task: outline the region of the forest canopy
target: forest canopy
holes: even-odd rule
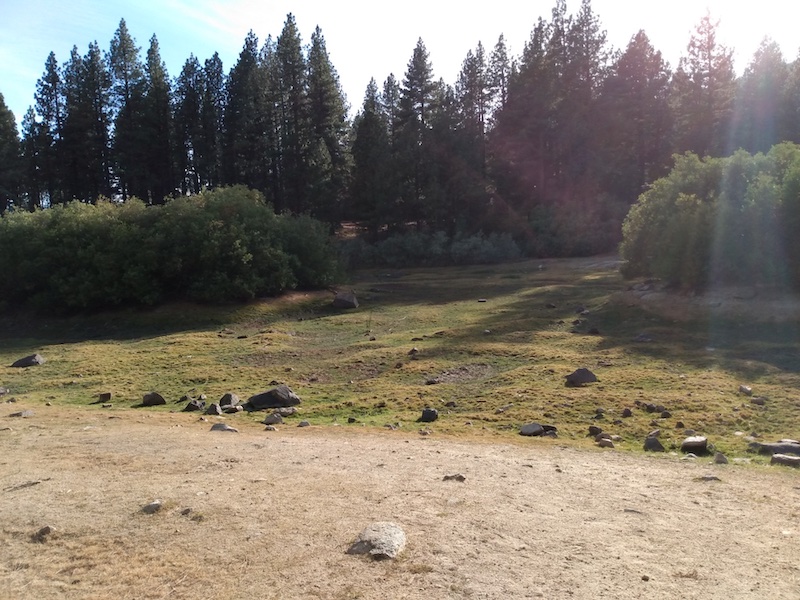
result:
[[[144,53],[122,19],[106,50],[91,42],[84,54],[75,47],[63,63],[50,52],[19,134],[14,117],[0,98],[0,212],[54,208],[75,200],[90,205],[105,197],[123,204],[136,197],[153,206],[222,186],[241,185],[258,192],[276,213],[306,214],[335,228],[354,222],[371,244],[410,233],[431,237],[440,232],[448,240],[502,238],[504,246],[529,256],[571,256],[614,250],[622,238],[622,222],[641,193],[673,167],[673,156],[724,157],[741,148],[749,153],[766,152],[781,141],[800,143],[800,60],[786,61],[776,43],[766,38],[739,77],[734,69],[732,49],[717,43],[715,22],[709,14],[698,23],[678,64],[670,67],[644,31],[633,32],[625,49],[610,48],[600,18],[587,0],[571,15],[564,0],[556,0],[549,16],[536,22],[521,54],[512,57],[502,35],[493,45],[468,49],[455,82],[438,79],[423,39],[417,40],[404,73],[370,81],[352,119],[320,27],[305,42],[291,13],[279,34],[262,41],[249,32],[235,64],[226,71],[217,53],[203,60],[191,54],[178,74],[169,75],[154,35]]]

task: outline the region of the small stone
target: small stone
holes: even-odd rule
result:
[[[28,418],[33,417],[35,413],[34,412],[33,410],[24,410],[22,411],[13,413],[9,415],[9,417],[20,418]]]
[[[209,415],[221,416],[223,413],[222,409],[219,404],[215,403],[211,403],[206,409],[204,414]]]
[[[160,511],[163,507],[163,501],[157,499],[145,505],[141,508],[141,512],[148,514],[154,514]]]
[[[102,408],[112,408],[113,406],[114,405],[110,403],[106,403],[101,405]]]
[[[112,392],[102,392],[104,393],[99,393],[97,397],[97,402],[100,403],[107,403],[111,401],[112,397]]]
[[[660,418],[665,419],[669,418],[672,416],[670,412],[666,410],[665,410],[661,412],[660,417]]]
[[[649,438],[655,438],[659,437],[661,433],[661,429],[657,429],[650,431],[647,436]]]
[[[606,432],[602,432],[595,436],[595,442],[600,442],[600,440],[604,439],[611,440],[611,434]]]
[[[753,391],[751,387],[749,386],[744,385],[740,385],[738,389],[739,393],[740,393],[747,396],[752,396]]]
[[[601,439],[597,441],[597,445],[602,448],[615,448],[614,444],[612,440],[607,438],[601,438]]]
[[[354,417],[348,417],[348,421],[346,421],[350,424],[357,423],[357,419]]]
[[[572,373],[565,376],[565,385],[568,387],[580,387],[589,383],[598,382],[597,377],[589,369],[583,368],[579,368]]]
[[[463,482],[467,479],[466,478],[463,474],[459,473],[456,474],[448,475],[443,476],[443,481],[454,481]]]
[[[728,460],[726,456],[721,452],[716,452],[713,460],[714,464],[728,464]]]
[[[622,417],[627,418],[632,417],[632,409],[625,407],[622,412]]]
[[[588,429],[589,433],[590,436],[595,437],[604,431],[598,426],[594,425],[590,425]]]
[[[216,423],[212,425],[210,430],[213,431],[231,432],[238,433],[238,429],[235,428],[225,423]]]
[[[685,425],[683,421],[678,421],[677,423],[676,421],[675,428],[678,429],[684,429],[685,427]]]
[[[52,535],[56,531],[54,527],[47,525],[45,525],[36,532],[32,537],[33,541],[40,543],[44,543],[50,535]]]
[[[445,407],[450,408],[456,408],[457,406],[456,402],[452,401],[449,401],[445,403]]]
[[[298,423],[298,427],[306,427],[310,426],[310,422],[306,420],[303,420]]]
[[[243,406],[239,405],[227,405],[229,406],[221,407],[226,415],[227,414],[236,414],[240,412],[243,412],[244,410]]]
[[[218,403],[221,407],[226,406],[236,406],[240,404],[240,398],[235,393],[229,392],[224,394],[221,398]]]
[[[650,580],[650,577],[647,575],[643,575],[641,579],[646,582]]]
[[[268,431],[278,431],[278,429],[273,425],[266,425],[265,429],[263,430]]]
[[[766,405],[766,398],[764,397],[755,397],[751,398],[751,403],[755,405],[762,406]]]
[[[395,559],[404,548],[406,543],[406,536],[403,530],[396,523],[386,522],[376,522],[366,527],[347,551],[348,554],[368,554],[377,560],[386,559]]]

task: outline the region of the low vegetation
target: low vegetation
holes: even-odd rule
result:
[[[27,303],[51,312],[106,308],[123,305],[154,305],[167,300],[188,300],[198,302],[246,301],[292,289],[328,286],[338,275],[338,263],[330,245],[328,227],[308,216],[277,215],[259,193],[238,185],[174,199],[162,206],[147,206],[134,198],[122,204],[103,201],[95,205],[75,202],[32,213],[17,211],[0,218],[0,285],[4,290],[0,308]]]
[[[25,403],[79,406],[88,411],[132,410],[146,392],[157,390],[169,401],[166,407],[135,409],[141,411],[181,410],[180,397],[206,395],[210,403],[231,390],[244,399],[279,382],[288,384],[303,400],[300,417],[315,425],[377,428],[399,423],[403,431],[430,428],[435,435],[523,441],[517,434],[521,425],[533,421],[555,425],[560,435],[556,442],[524,439],[525,443],[590,444],[588,426],[594,424],[623,437],[616,447],[640,452],[646,433],[658,427],[667,450],[677,447],[689,427],[706,436],[717,449],[736,456],[747,454],[746,436],[754,433],[766,440],[800,436],[799,362],[796,322],[749,325],[743,320],[713,315],[679,321],[667,320],[629,303],[620,294],[625,286],[614,258],[511,262],[504,265],[396,270],[384,268],[357,272],[351,283],[362,305],[350,311],[332,309],[330,292],[292,292],[279,298],[226,306],[168,304],[148,310],[130,309],[64,318],[5,317],[0,328],[0,383]],[[600,382],[577,388],[564,387],[564,376],[580,366],[593,370]],[[36,352],[48,359],[44,365],[23,370],[7,368],[16,358]],[[257,426],[264,413],[242,414],[228,419],[238,427]],[[415,422],[426,405],[440,410],[440,419],[430,425]],[[639,409],[637,403],[661,404],[672,414],[668,419]],[[737,391],[743,383],[768,400],[761,407]],[[113,392],[112,409],[94,403],[101,392]],[[633,409],[633,417],[621,418],[625,407]]]

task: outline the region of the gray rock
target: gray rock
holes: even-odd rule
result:
[[[644,451],[657,452],[664,452],[665,448],[657,438],[648,436],[645,439],[643,447]]]
[[[459,473],[456,474],[446,475],[443,477],[443,481],[454,481],[463,482],[467,479],[466,478],[463,474]]]
[[[224,413],[227,414],[236,414],[243,411],[243,406],[239,405],[226,405],[228,406],[221,407]]]
[[[419,422],[433,422],[437,420],[439,416],[438,410],[431,408],[424,408],[421,416],[416,420]]]
[[[183,412],[188,412],[201,411],[205,409],[205,402],[198,399],[193,399],[184,407]]]
[[[238,433],[238,429],[235,428],[225,423],[216,423],[211,427],[210,431],[214,431],[231,432]]]
[[[590,425],[588,429],[589,435],[590,436],[595,437],[604,431],[598,426],[594,425]]]
[[[519,435],[526,436],[530,436],[535,437],[544,435],[545,431],[544,427],[538,423],[529,423],[522,426],[519,432]]]
[[[650,431],[647,436],[649,438],[657,438],[661,435],[661,431],[660,429],[657,429]]]
[[[12,363],[10,367],[17,368],[25,368],[40,365],[46,362],[42,356],[38,354],[34,354],[21,358]]]
[[[275,426],[271,425],[267,425],[265,428],[265,431],[278,431],[278,430]]]
[[[97,403],[101,404],[110,402],[112,399],[112,392],[104,392],[98,394],[96,402]]]
[[[752,397],[750,401],[752,404],[760,406],[764,406],[766,403],[766,398],[764,397]]]
[[[595,442],[599,442],[604,439],[609,440],[611,440],[611,434],[606,432],[602,432],[596,435],[595,438]]]
[[[614,444],[612,440],[607,438],[602,438],[598,440],[597,441],[597,445],[602,448],[615,448]]]
[[[16,412],[9,415],[9,417],[20,418],[26,418],[33,417],[35,413],[34,412],[33,410],[25,410],[17,412]]]
[[[336,293],[332,303],[335,308],[350,309],[358,308],[359,304],[354,291],[341,291]]]
[[[204,414],[208,415],[212,415],[219,416],[223,414],[222,408],[216,403],[211,403],[206,409]]]
[[[283,424],[283,419],[281,415],[277,413],[272,413],[265,418],[262,422],[263,424],[270,425]]]
[[[666,410],[665,410],[660,413],[660,418],[665,419],[671,418],[671,416],[672,416],[670,412]]]
[[[221,407],[226,406],[238,406],[240,403],[240,398],[234,393],[229,392],[224,394],[221,398],[218,403]]]
[[[141,406],[145,407],[161,405],[166,405],[166,400],[159,393],[155,392],[149,392],[143,396]]]
[[[565,384],[568,387],[580,387],[590,383],[596,382],[598,381],[594,373],[585,368],[579,368],[572,373],[565,376],[566,381]]]
[[[631,417],[632,415],[632,409],[625,407],[622,412],[622,417],[627,418]]]
[[[727,458],[724,454],[720,452],[716,452],[713,460],[714,464],[728,464],[728,461],[729,462]]]
[[[310,426],[310,422],[306,420],[303,420],[298,423],[298,427],[308,427]]]
[[[397,524],[390,522],[377,522],[369,525],[361,532],[347,551],[348,554],[368,554],[375,559],[395,559],[406,546],[406,536],[403,530]]]
[[[163,501],[157,499],[145,505],[141,508],[141,512],[148,514],[154,514],[160,511],[163,507]]]
[[[685,438],[681,445],[681,451],[694,453],[696,455],[703,455],[708,453],[708,442],[706,437],[702,436],[691,436],[686,438]]]
[[[795,456],[784,454],[773,454],[771,458],[770,464],[776,464],[785,466],[789,466],[797,468],[800,467],[800,456]]]
[[[765,455],[784,454],[800,455],[800,444],[793,440],[784,440],[774,443],[762,443],[753,441],[749,445],[749,450]]]
[[[10,392],[9,388],[1,386],[0,387],[0,396],[3,396],[9,393],[11,393]]]
[[[276,408],[273,412],[282,416],[282,417],[286,417],[291,416],[298,413],[298,409],[293,406],[291,407],[282,407]]]
[[[44,543],[47,539],[50,536],[56,532],[55,528],[49,525],[45,525],[39,529],[36,533],[32,535],[32,540],[38,543]]]
[[[281,384],[267,391],[250,397],[244,407],[247,410],[261,410],[273,408],[290,407],[300,404],[301,400],[287,385]]]
[[[740,385],[738,389],[739,393],[743,394],[747,396],[752,396],[752,388],[749,386],[744,385]]]

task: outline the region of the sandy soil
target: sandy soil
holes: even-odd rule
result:
[[[154,415],[138,412],[37,407],[32,418],[7,417],[25,406],[2,405],[0,439],[0,598],[181,598],[322,598],[326,599],[447,598],[800,598],[797,558],[800,554],[800,480],[793,469],[681,461],[677,456],[634,456],[615,452],[566,449],[556,441],[529,438],[503,445],[416,436],[402,431],[366,431],[345,427],[282,427],[275,433],[251,426],[238,433],[210,432],[211,424],[189,414]],[[409,542],[399,560],[378,562],[344,553],[355,537],[369,522],[389,520],[403,526]],[[157,514],[142,514],[141,507],[157,498],[165,504]],[[463,473],[465,482],[443,480],[444,475]],[[51,534],[35,538],[43,526],[55,528]]]

